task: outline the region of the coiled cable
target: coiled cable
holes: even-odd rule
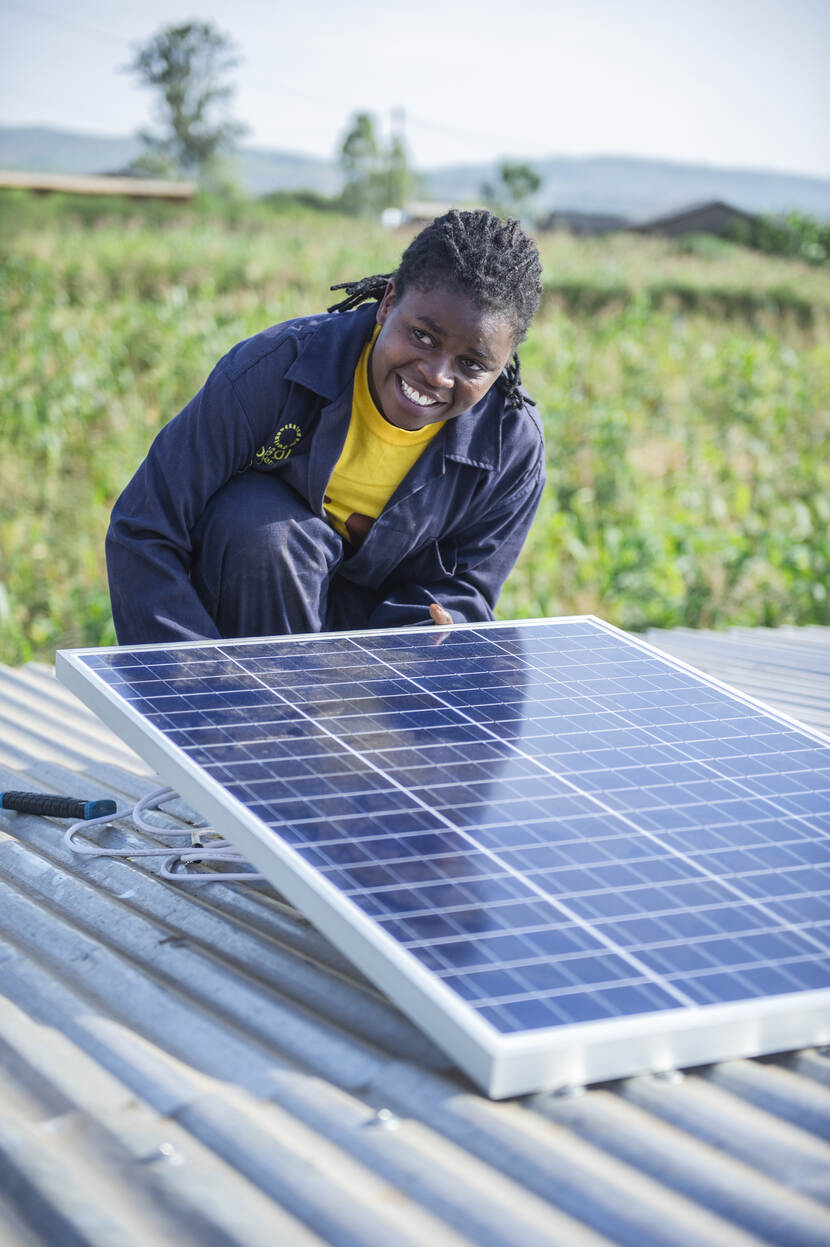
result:
[[[198,884],[259,881],[267,878],[251,868],[244,871],[189,871],[182,868],[195,863],[223,865],[245,863],[246,859],[219,832],[208,826],[189,827],[171,826],[161,827],[143,817],[147,812],[159,810],[165,803],[178,798],[178,794],[172,787],[163,787],[150,792],[133,806],[95,819],[77,821],[68,828],[64,836],[64,843],[76,855],[93,857],[130,858],[164,857],[159,872],[160,877],[178,883]],[[153,836],[188,837],[191,844],[171,852],[172,846],[121,848],[108,848],[95,843],[78,841],[76,835],[89,829],[129,819],[140,832]],[[209,844],[202,843],[205,836],[215,837]]]

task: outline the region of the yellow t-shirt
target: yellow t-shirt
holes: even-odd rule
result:
[[[374,404],[369,387],[368,374],[369,358],[379,327],[364,348],[355,371],[351,417],[346,440],[327,487],[324,503],[325,509],[334,528],[356,547],[362,543],[382,509],[430,441],[438,434],[444,422],[434,423],[416,431],[402,429],[386,421]]]

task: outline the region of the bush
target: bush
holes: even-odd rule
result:
[[[739,222],[735,229],[735,237],[739,241],[766,254],[800,259],[812,265],[830,265],[830,221],[822,222],[808,215],[793,211],[783,216],[761,216],[751,223]]]

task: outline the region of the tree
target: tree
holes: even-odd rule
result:
[[[358,214],[375,210],[377,194],[376,178],[379,168],[379,148],[372,116],[367,113],[355,113],[341,146],[339,160],[344,173],[344,185],[341,198],[345,210]]]
[[[246,128],[228,118],[226,110],[234,89],[222,79],[238,63],[231,40],[206,22],[189,22],[184,24],[166,26],[138,50],[126,70],[139,78],[142,84],[157,91],[156,111],[162,128],[160,133],[139,132],[146,149],[133,165],[136,171],[163,174],[182,173],[196,175],[201,181],[216,181],[221,158]]]
[[[521,218],[527,211],[529,199],[541,188],[542,180],[538,172],[527,163],[504,160],[499,167],[498,183],[494,186],[488,183],[482,186],[482,194],[486,200],[494,204],[501,213]]]
[[[344,185],[340,202],[346,211],[358,214],[379,212],[386,207],[404,207],[412,192],[414,180],[409,164],[404,141],[400,134],[394,134],[386,145],[378,139],[373,117],[367,113],[358,113],[353,116],[340,148],[339,161],[344,173]]]
[[[414,177],[410,168],[406,149],[402,138],[396,134],[391,140],[386,157],[384,173],[385,181],[385,202],[383,206],[404,209],[411,196],[414,183]]]

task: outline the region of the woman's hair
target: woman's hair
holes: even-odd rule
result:
[[[478,309],[500,313],[513,323],[516,345],[524,339],[539,302],[541,291],[541,264],[536,245],[515,219],[504,220],[483,209],[466,211],[453,209],[436,219],[416,236],[404,252],[396,272],[376,275],[331,286],[332,290],[346,290],[346,297],[329,308],[330,313],[347,311],[370,299],[381,299],[389,281],[394,280],[396,296],[400,296],[410,287],[428,290],[440,285],[454,289],[470,298]],[[519,408],[528,398],[522,394],[519,358],[515,352],[496,383],[511,408]]]

